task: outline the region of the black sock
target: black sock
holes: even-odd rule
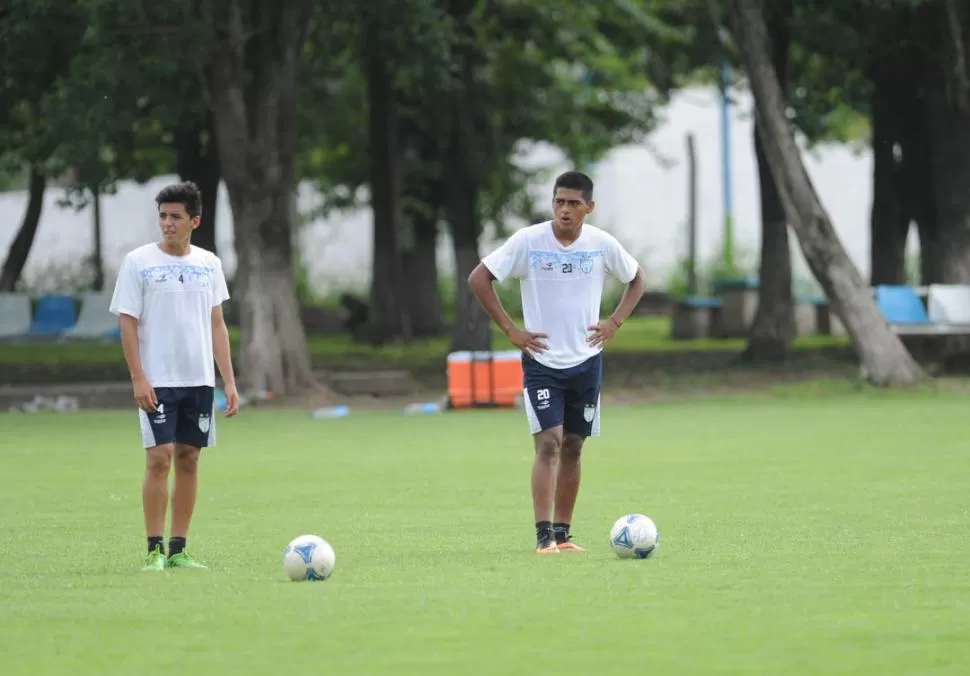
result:
[[[551,521],[541,521],[536,523],[536,528],[537,540],[540,541],[546,539],[551,539],[553,535],[553,526]]]
[[[566,542],[569,537],[570,523],[554,523],[552,526],[556,541],[559,543]]]
[[[160,549],[164,555],[164,541],[163,537],[159,536],[152,536],[147,538],[148,544],[148,552],[150,553],[156,549]]]
[[[182,537],[172,537],[169,541],[169,556],[173,556],[182,552],[183,552],[186,546],[186,538]]]

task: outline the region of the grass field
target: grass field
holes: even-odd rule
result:
[[[531,553],[534,538],[528,489],[531,453],[521,412],[476,412],[414,418],[379,411],[339,420],[311,421],[303,412],[251,411],[219,425],[219,446],[203,457],[201,495],[188,548],[211,570],[140,574],[144,546],[139,495],[142,461],[134,415],[126,413],[0,415],[0,648],[5,674],[278,673],[393,674],[959,674],[970,664],[970,553],[965,399],[952,395],[766,397],[657,404],[604,410],[604,437],[590,441],[574,530],[590,552],[540,558]],[[337,571],[327,583],[292,583],[284,580],[280,560],[287,540],[306,531],[328,538],[337,552]],[[614,519],[633,510],[653,516],[663,539],[654,559],[620,562],[608,550],[607,534]]]
[[[354,342],[349,336],[311,336],[308,341],[312,360],[321,365],[339,364],[345,367],[380,364],[404,366],[432,363],[440,364],[448,352],[448,337],[418,340],[402,345],[386,345],[380,348]],[[611,343],[610,350],[624,352],[664,352],[702,350],[742,350],[745,344],[745,339],[707,339],[692,341],[675,341],[670,338],[670,320],[666,317],[634,317],[627,321]],[[122,359],[119,343],[40,342],[0,343],[0,365],[26,362],[44,364],[106,364],[120,363]],[[845,336],[804,336],[795,341],[795,349],[845,346],[849,344]],[[493,343],[497,349],[512,348],[499,328],[493,325]],[[233,330],[234,352],[238,355],[238,331]]]

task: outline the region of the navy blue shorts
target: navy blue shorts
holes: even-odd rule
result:
[[[525,405],[532,434],[561,425],[565,432],[583,437],[598,436],[600,424],[600,392],[602,379],[603,357],[600,353],[578,365],[565,369],[553,369],[523,355],[523,366]]]
[[[149,448],[164,444],[176,443],[198,448],[215,446],[214,393],[214,387],[198,386],[197,387],[155,388],[158,404],[156,412],[149,414],[143,410],[139,411],[144,448]]]

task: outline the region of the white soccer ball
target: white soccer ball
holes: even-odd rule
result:
[[[288,544],[283,553],[283,567],[288,579],[295,581],[326,581],[332,574],[335,566],[335,552],[329,543],[317,536],[308,534],[297,537]]]
[[[660,540],[659,532],[656,525],[652,519],[640,514],[628,514],[617,520],[612,527],[610,535],[610,545],[619,558],[631,558],[644,559],[649,557],[655,552]]]

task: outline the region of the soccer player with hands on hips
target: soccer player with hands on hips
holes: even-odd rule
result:
[[[109,310],[119,316],[123,352],[131,376],[147,461],[142,490],[144,516],[148,542],[148,556],[143,571],[160,571],[168,568],[205,568],[186,552],[186,539],[197,495],[197,465],[201,449],[215,445],[214,387],[216,362],[224,383],[227,418],[237,414],[239,403],[231,359],[229,337],[221,305],[229,296],[221,261],[213,252],[191,245],[191,233],[200,225],[201,195],[195,183],[187,182],[167,186],[155,197],[162,239],[133,250],[124,257]],[[169,498],[168,481],[173,463],[175,476],[171,497],[171,530],[166,557],[163,534]]]
[[[583,550],[572,539],[570,528],[580,483],[580,459],[585,439],[599,434],[602,351],[636,307],[644,293],[644,270],[612,235],[583,221],[594,208],[592,180],[582,172],[570,171],[559,175],[553,188],[553,220],[521,228],[478,265],[468,278],[468,285],[492,319],[523,353],[524,403],[536,450],[531,481],[537,540],[536,551],[541,554]],[[511,278],[519,279],[525,328],[518,328],[503,307],[492,284]],[[606,319],[600,319],[602,293],[607,273],[627,285],[618,306]]]

